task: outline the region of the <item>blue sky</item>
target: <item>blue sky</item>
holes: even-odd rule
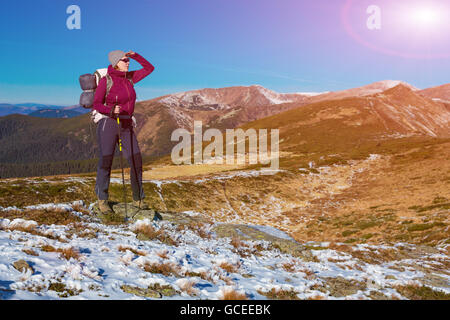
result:
[[[3,2],[0,14],[0,34],[2,70],[0,74],[0,103],[15,103],[30,102],[65,105],[77,105],[80,92],[78,76],[109,65],[107,53],[116,49],[137,51],[155,65],[156,71],[135,86],[140,101],[171,93],[196,89],[258,84],[279,92],[335,91],[363,85],[382,80],[402,80],[422,89],[447,83],[450,66],[450,49],[447,25],[435,30],[430,27],[419,37],[419,32],[407,34],[416,23],[412,21],[397,28],[387,19],[397,20],[401,13],[404,17],[408,9],[389,7],[387,0],[370,1],[328,0],[133,0],[124,1],[44,0]],[[373,3],[379,4],[386,27],[376,34],[365,30],[366,8]],[[81,30],[70,30],[66,28],[67,6],[77,4],[81,10]],[[415,57],[390,54],[389,50],[407,52]],[[421,57],[425,53],[436,53],[436,57]],[[129,69],[141,68],[134,60]],[[343,8],[347,8],[347,20],[343,21]],[[409,0],[426,4],[431,1]],[[437,5],[446,1],[432,1]]]

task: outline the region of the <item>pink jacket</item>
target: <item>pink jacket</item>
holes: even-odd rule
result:
[[[133,86],[127,78],[127,75],[133,82],[135,84],[153,72],[155,68],[154,66],[139,54],[136,53],[129,58],[134,59],[144,67],[140,70],[125,72],[119,71],[115,69],[110,65],[108,67],[108,73],[111,77],[113,81],[113,84],[107,97],[105,97],[106,91],[106,76],[101,79],[95,92],[93,108],[99,112],[105,114],[110,114],[111,110],[116,104],[121,106],[121,110],[120,114],[133,116],[136,98],[136,93]]]

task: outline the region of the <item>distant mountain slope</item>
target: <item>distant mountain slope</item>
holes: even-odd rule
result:
[[[404,137],[413,137],[446,138],[450,137],[450,111],[442,104],[426,98],[402,84],[381,93],[360,97],[350,97],[342,99],[317,102],[245,124],[240,127],[244,129],[251,128],[280,129],[280,150],[297,154],[306,154],[321,153],[355,155],[359,153],[370,152],[374,153],[376,145],[380,145],[382,141]]]
[[[167,154],[177,142],[170,142],[170,135],[176,128],[186,128],[189,132],[193,130],[194,120],[201,120],[205,127],[212,127],[220,129],[233,128],[246,122],[255,120],[287,110],[293,107],[292,103],[307,104],[312,94],[280,94],[256,85],[247,87],[242,86],[214,89],[209,88],[173,94],[137,103],[135,110],[138,120],[138,134],[141,150],[149,155],[160,155]],[[280,103],[286,103],[281,107]]]
[[[26,114],[31,111],[28,108],[24,107],[17,106],[12,104],[0,104],[0,116],[5,116],[11,114]]]
[[[164,96],[155,100],[169,106],[176,106],[194,110],[222,110],[240,106],[261,106],[270,105],[293,102],[301,102],[307,100],[310,96],[309,94],[293,93],[288,94],[278,93],[258,85],[247,86],[249,87],[241,86],[213,89],[209,88],[178,93]]]
[[[450,135],[449,128],[450,110],[448,104],[424,96],[423,92],[405,83],[393,81],[382,81],[367,86],[337,92],[314,95],[302,94],[279,94],[258,86],[198,90],[180,94],[170,95],[136,103],[135,112],[137,123],[136,131],[142,153],[146,157],[156,157],[170,154],[172,148],[178,141],[171,142],[171,133],[178,128],[185,128],[192,133],[194,120],[201,120],[205,128],[211,127],[221,129],[254,126],[262,128],[278,128],[283,142],[281,148],[310,151],[319,148],[347,150],[359,141],[366,140],[376,141],[389,137],[413,136],[446,137]],[[69,119],[44,119],[15,115],[0,118],[0,141],[2,148],[0,163],[9,165],[90,159],[94,157],[95,125],[89,123],[89,113]]]
[[[385,80],[366,85],[361,87],[353,88],[345,90],[327,93],[315,96],[310,99],[310,102],[315,102],[327,100],[342,99],[348,97],[352,97],[365,96],[383,92],[384,91],[394,87],[400,85],[400,84],[414,91],[419,90],[411,85],[405,82],[396,80]]]
[[[42,109],[30,113],[28,114],[29,116],[45,118],[70,118],[74,117],[82,115],[80,114],[82,113],[71,110],[48,109]]]
[[[85,159],[89,156],[93,156],[93,143],[89,131],[89,115],[83,115],[69,119],[39,118],[21,115],[11,115],[0,118],[0,142],[2,146],[2,152],[0,155],[0,162],[5,163],[21,163],[41,161],[57,161],[70,159],[74,160],[79,159]]]
[[[78,172],[75,168],[80,167],[80,163],[63,163],[61,162],[87,160],[95,157],[94,140],[90,133],[88,114],[68,119],[42,118],[14,114],[0,118],[0,142],[2,149],[0,156],[0,177],[17,176],[25,176],[31,172],[42,174],[52,174],[72,172]],[[37,172],[34,167],[41,167]],[[89,170],[96,168],[90,165]]]
[[[77,112],[81,114],[83,114],[91,112],[91,109],[88,109],[83,107],[79,105],[75,105],[71,106],[63,107],[62,110],[69,110]]]
[[[361,87],[336,92],[316,93],[277,93],[258,85],[248,86],[240,86],[214,89],[210,88],[172,94],[142,102],[144,109],[149,108],[155,103],[166,106],[168,111],[180,127],[193,131],[193,119],[202,121],[208,125],[219,129],[236,127],[244,123],[279,113],[294,108],[316,102],[327,100],[341,99],[346,97],[363,96],[381,92],[400,84],[407,86],[413,90],[418,90],[405,82],[388,80],[378,82]]]
[[[20,114],[27,115],[40,110],[68,110],[78,112],[78,114],[72,114],[72,116],[83,114],[91,111],[82,107],[78,105],[63,107],[65,106],[48,105],[33,103],[12,104],[6,103],[0,103],[0,116],[4,116],[12,114]]]
[[[449,111],[450,109],[450,84],[445,84],[443,85],[426,89],[419,91],[419,95],[420,94],[425,97],[429,98],[435,101],[435,102],[439,102],[444,104]]]

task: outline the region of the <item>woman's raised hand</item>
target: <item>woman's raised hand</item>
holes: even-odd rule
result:
[[[136,53],[134,52],[130,50],[131,51],[128,51],[125,55],[126,57],[130,57]]]

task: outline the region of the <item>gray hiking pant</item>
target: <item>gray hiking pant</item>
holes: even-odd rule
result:
[[[97,124],[97,138],[99,149],[99,158],[96,182],[95,191],[99,200],[108,200],[109,195],[108,191],[110,182],[111,169],[113,161],[116,146],[119,140],[118,125],[116,120],[108,117],[100,120]],[[133,196],[133,200],[139,200],[145,198],[142,185],[142,158],[136,137],[134,133],[131,119],[120,119],[121,126],[120,130],[121,136],[123,154],[127,159],[130,166],[130,177]]]

